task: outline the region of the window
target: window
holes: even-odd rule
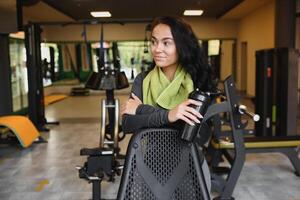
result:
[[[9,45],[10,53],[11,75],[12,88],[13,106],[13,111],[17,111],[28,106],[28,81],[27,77],[26,58],[26,51],[25,47],[24,40],[20,39],[10,38],[10,47]]]

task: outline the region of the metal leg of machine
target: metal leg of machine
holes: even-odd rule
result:
[[[79,177],[86,180],[91,184],[92,182],[93,200],[97,200],[101,199],[101,184],[102,180],[114,181],[115,175],[120,175],[121,173],[122,165],[121,167],[116,159],[119,154],[119,136],[118,138],[119,130],[119,100],[117,99],[114,100],[114,104],[108,103],[107,99],[101,99],[101,122],[99,147],[90,149],[86,148],[81,149],[80,155],[84,156],[88,156],[87,159],[83,167],[76,167],[79,171]],[[114,108],[114,129],[112,141],[106,140],[105,138],[106,130],[107,112],[109,108]]]
[[[84,156],[88,156],[87,161],[88,162],[85,162],[83,167],[75,167],[78,169],[79,173],[79,178],[85,179],[86,180],[90,183],[92,183],[92,186],[93,196],[92,200],[100,200],[101,198],[101,181],[107,179],[111,181],[115,179],[114,178],[115,174],[120,174],[119,169],[119,165],[117,161],[115,160],[114,151],[108,148],[94,148],[92,149],[84,148],[80,150],[80,155]]]
[[[104,147],[106,145],[112,145],[114,149],[115,149],[117,154],[119,153],[119,120],[120,122],[119,115],[119,101],[118,99],[114,99],[114,104],[110,104],[105,100],[107,99],[102,99],[101,104],[101,122],[100,127],[101,125],[100,134],[100,147]],[[106,140],[105,141],[106,129],[107,125],[106,127],[107,112],[109,108],[113,108],[114,112],[113,111],[114,117],[114,123],[113,136],[112,141]]]

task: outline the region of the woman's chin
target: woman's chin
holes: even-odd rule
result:
[[[155,62],[157,66],[161,67],[165,67],[167,65],[165,63],[161,62]]]

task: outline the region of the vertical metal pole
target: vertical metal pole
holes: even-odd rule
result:
[[[101,101],[101,115],[102,113],[101,117],[100,132],[100,138],[99,145],[102,149],[104,146],[105,135],[106,121],[106,101],[107,100],[103,99]]]
[[[105,57],[104,53],[105,55],[104,44],[104,39],[103,24],[101,24],[100,40],[99,58],[98,67],[98,72],[100,72],[102,67],[103,69],[105,66],[105,60],[104,55]]]
[[[0,97],[1,95],[0,102],[0,116],[3,115],[7,115],[12,113],[13,109],[12,97],[11,76],[11,70],[9,52],[9,38],[8,34],[0,34]]]
[[[117,99],[115,99],[115,112],[114,127],[114,149],[116,149],[118,153],[119,149],[119,145],[118,143],[119,143],[118,139],[119,127],[119,100]]]
[[[44,105],[44,99],[43,84],[41,66],[41,50],[40,46],[41,40],[41,30],[39,24],[28,24],[25,29],[25,41],[27,61],[28,81],[28,90],[29,88],[28,97],[28,112],[30,120],[34,123],[38,130],[43,131],[48,129],[44,127],[46,123]]]
[[[93,190],[92,192],[93,196],[92,200],[101,200],[101,180],[94,180],[92,184]]]

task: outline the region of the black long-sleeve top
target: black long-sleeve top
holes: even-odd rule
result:
[[[124,114],[122,118],[122,128],[124,133],[133,133],[140,129],[145,128],[150,128],[163,127],[168,125],[171,127],[176,128],[180,128],[182,124],[183,123],[173,123],[171,124],[168,119],[168,114],[169,110],[163,108],[151,106],[151,105],[142,104],[137,107],[135,115]],[[143,76],[144,75],[140,74],[135,78],[131,91],[142,101],[143,101],[143,93],[142,89],[143,81]]]

